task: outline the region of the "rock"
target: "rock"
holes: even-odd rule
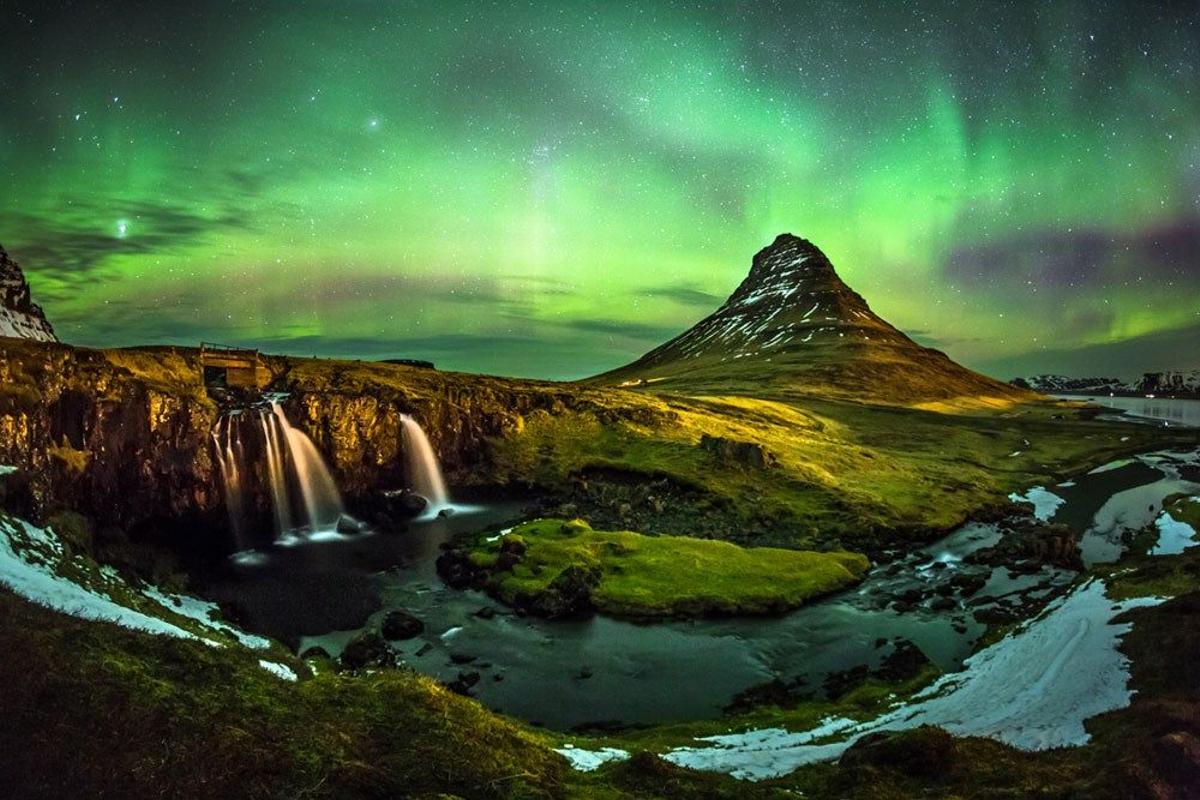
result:
[[[407,640],[415,637],[424,631],[425,627],[421,620],[403,610],[392,610],[385,617],[381,629],[383,637],[390,640]]]
[[[879,732],[866,735],[853,744],[840,758],[839,766],[849,769],[872,767],[893,770],[903,775],[928,778],[943,775],[957,763],[957,746],[953,737],[943,729],[925,725],[912,730],[897,732]]]
[[[418,657],[426,655],[429,651],[433,649],[433,645],[427,642],[426,642],[416,651],[415,655]]]
[[[29,286],[18,264],[9,258],[8,254],[0,246],[0,336],[30,339],[35,341],[52,342],[58,341],[52,327],[45,317],[40,307],[32,302]]]
[[[477,656],[461,653],[454,653],[449,656],[451,663],[458,665],[462,665],[470,663],[476,660]]]
[[[496,610],[490,606],[484,606],[474,612],[474,616],[483,620],[492,620],[496,615]]]
[[[931,663],[929,659],[917,645],[906,639],[895,639],[893,651],[884,659],[879,668],[871,674],[888,682],[894,682],[908,680],[916,676],[927,666]]]
[[[423,512],[428,505],[428,501],[423,497],[408,489],[387,491],[383,493],[386,509],[392,514],[407,517],[416,516]]]
[[[726,464],[736,464],[757,469],[764,469],[776,465],[776,457],[761,444],[733,440],[722,437],[703,434],[699,443],[699,447]]]
[[[592,611],[591,591],[600,581],[600,570],[573,565],[566,568],[553,579],[545,591],[533,597],[525,606],[531,614],[551,619],[582,615]]]
[[[957,608],[957,602],[951,597],[942,596],[936,598],[929,603],[929,608],[934,611],[948,611]]]
[[[343,667],[356,670],[371,667],[391,666],[394,662],[393,653],[382,636],[372,631],[363,631],[356,635],[344,649],[340,659]]]
[[[437,572],[448,586],[455,589],[465,589],[470,587],[475,583],[477,571],[465,552],[458,550],[450,550],[440,554],[435,563]]]
[[[368,527],[362,522],[353,518],[343,513],[339,518],[336,527],[337,533],[345,535],[351,535],[361,533],[367,531]]]
[[[988,580],[986,576],[982,575],[966,573],[961,573],[953,577],[950,582],[952,586],[956,588],[961,595],[965,597],[969,597],[975,594],[985,586]]]
[[[593,671],[590,667],[585,665],[580,670],[577,677],[582,680],[590,679],[593,675]]]
[[[445,507],[438,511],[437,517],[442,518],[447,518],[455,513],[454,509],[449,507]]]
[[[300,658],[304,660],[319,659],[330,659],[330,655],[323,647],[317,646],[308,647],[303,653],[300,654]]]
[[[465,696],[470,696],[470,689],[480,682],[481,676],[478,671],[464,671],[458,673],[458,678],[446,685],[450,690]]]

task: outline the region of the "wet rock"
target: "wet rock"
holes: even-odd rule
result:
[[[771,681],[748,688],[736,694],[723,709],[726,714],[740,714],[765,706],[774,706],[785,709],[795,708],[798,704],[812,698],[813,692],[805,689],[806,683],[802,677],[786,681],[777,678]]]
[[[362,533],[368,530],[368,526],[364,523],[345,514],[341,514],[337,522],[336,530],[339,534],[350,535]]]
[[[458,550],[449,550],[439,555],[435,563],[436,570],[446,584],[455,589],[465,589],[471,587],[477,580],[477,570],[475,565],[471,563],[465,552]]]
[[[983,575],[966,573],[955,575],[951,580],[951,585],[956,588],[963,597],[969,597],[973,595],[983,588],[987,583],[987,577]]]
[[[455,513],[453,508],[443,508],[438,512],[437,517],[442,518],[447,518]]]
[[[447,684],[447,688],[459,694],[466,696],[470,696],[472,688],[479,683],[481,676],[479,672],[475,671],[465,671],[459,672],[456,679]]]
[[[883,661],[878,669],[874,671],[873,676],[889,682],[894,682],[908,680],[916,676],[927,666],[931,663],[928,657],[916,644],[906,639],[895,639],[894,644],[894,649]]]
[[[427,499],[408,489],[387,491],[383,493],[386,508],[391,513],[397,516],[408,517],[418,516],[428,505]]]
[[[381,629],[383,637],[390,640],[407,640],[415,637],[424,631],[425,627],[421,620],[403,610],[392,610],[385,617]]]
[[[585,680],[589,679],[594,675],[593,671],[590,667],[585,665],[580,670],[577,677],[581,680]]]
[[[426,642],[416,651],[415,656],[419,657],[426,655],[429,651],[433,649],[433,645],[427,642]]]
[[[386,641],[378,633],[371,631],[364,631],[355,636],[347,645],[341,656],[340,662],[344,668],[357,670],[372,667],[390,666],[394,664],[394,656]]]
[[[496,615],[496,609],[490,606],[484,606],[474,612],[474,616],[483,620],[492,620]]]
[[[450,655],[450,662],[457,665],[462,665],[470,663],[476,660],[477,656],[461,653],[454,653]]]
[[[957,608],[957,603],[953,598],[944,596],[933,599],[929,604],[929,608],[934,611],[949,611]]]
[[[917,777],[935,777],[944,774],[958,762],[957,746],[953,737],[942,729],[931,726],[921,726],[912,730],[897,732],[879,732],[866,735],[853,744],[841,757],[838,765],[850,769],[872,767],[893,770],[905,775]]]

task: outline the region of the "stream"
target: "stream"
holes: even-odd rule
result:
[[[879,666],[901,639],[912,642],[943,671],[959,670],[985,629],[974,613],[1018,607],[1024,602],[1057,594],[1074,579],[1075,573],[1050,567],[1020,573],[967,561],[969,554],[998,542],[1001,533],[994,524],[968,523],[939,541],[891,563],[876,566],[860,585],[781,616],[638,623],[599,616],[586,620],[553,622],[515,615],[480,592],[448,589],[433,567],[441,544],[458,534],[514,524],[522,515],[519,503],[463,507],[452,516],[413,522],[406,533],[331,537],[264,552],[208,579],[203,592],[212,599],[237,604],[244,627],[282,640],[302,652],[317,645],[333,656],[361,629],[378,625],[389,609],[405,609],[426,623],[423,635],[392,643],[406,665],[449,683],[464,673],[479,673],[471,693],[489,708],[555,729],[640,725],[717,717],[736,695],[750,688],[778,679],[818,694],[828,676],[854,668]],[[1081,534],[1081,548],[1088,564],[1119,558],[1122,534],[1153,521],[1169,494],[1200,491],[1200,454],[1155,452],[1120,461],[1044,490],[1058,499],[1048,505],[1050,521],[1067,524]],[[965,594],[960,587],[972,581],[978,589]]]

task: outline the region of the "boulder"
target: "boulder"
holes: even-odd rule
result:
[[[390,640],[407,640],[415,637],[424,631],[425,627],[421,620],[403,610],[392,610],[386,615],[381,628],[381,632],[384,638]]]
[[[340,659],[342,666],[348,669],[361,669],[372,667],[392,666],[394,662],[393,654],[387,643],[379,633],[372,631],[363,631],[356,635],[344,649]]]
[[[739,465],[759,469],[763,469],[773,466],[776,462],[775,456],[761,444],[734,440],[722,437],[703,434],[698,446],[723,463]]]
[[[908,776],[923,778],[930,778],[942,775],[952,767],[957,758],[957,746],[953,737],[943,729],[924,725],[912,730],[896,732],[885,731],[869,734],[859,739],[844,753],[839,761],[841,767],[849,769],[872,767],[893,770]]]
[[[385,506],[388,512],[397,516],[410,517],[416,516],[423,512],[428,505],[428,501],[423,497],[408,489],[386,491],[383,494]]]
[[[529,613],[551,619],[582,615],[592,611],[591,591],[599,582],[601,575],[598,569],[573,565],[566,568],[551,581],[545,592],[539,593],[525,604]]]

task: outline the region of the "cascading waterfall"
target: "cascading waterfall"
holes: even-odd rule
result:
[[[244,549],[243,531],[246,518],[247,480],[257,480],[258,485],[266,484],[277,538],[337,529],[344,516],[341,497],[333,478],[314,443],[305,433],[293,427],[277,402],[271,402],[269,406],[228,414],[219,420],[213,433],[217,464],[220,472],[233,531],[239,547]],[[265,465],[265,474],[260,474],[247,460],[247,447],[242,443],[243,429],[247,424],[246,432],[261,442],[261,449],[250,448],[250,453],[261,452]]]
[[[317,448],[309,437],[301,431],[291,426],[278,403],[271,403],[272,414],[279,433],[286,445],[290,463],[294,471],[302,502],[307,526],[312,530],[336,526],[343,513],[343,504],[337,487]]]
[[[431,510],[447,507],[450,503],[449,496],[437,457],[425,433],[418,423],[410,415],[402,415],[401,419],[407,446],[405,448],[410,479],[414,491],[428,500]]]
[[[240,457],[235,451],[235,442],[240,452],[240,437],[237,432],[238,428],[231,424],[230,417],[223,417],[218,422],[213,434],[219,471],[221,475],[232,532],[236,543],[241,550],[244,546],[242,526],[243,518],[243,489],[239,467]]]

